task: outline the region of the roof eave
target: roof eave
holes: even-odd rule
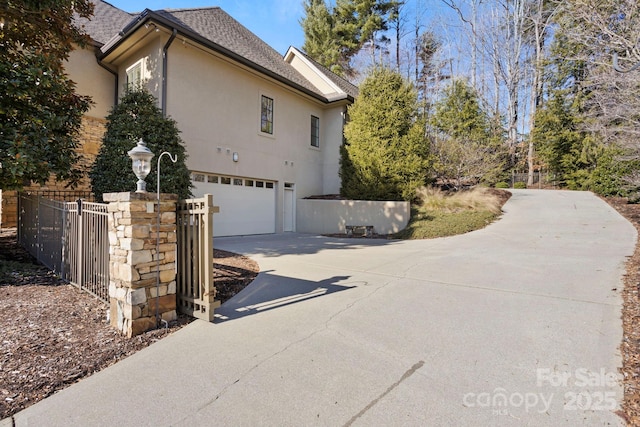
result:
[[[307,65],[310,69],[314,70],[319,77],[337,93],[344,94],[347,93],[343,90],[328,77],[325,73],[320,70],[303,55],[299,51],[298,49],[291,45],[285,55],[285,61],[288,62],[291,57],[296,56]]]
[[[151,21],[170,30],[175,30],[182,36],[194,41],[254,70],[289,86],[309,96],[326,104],[332,103],[336,101],[328,98],[312,91],[284,77],[261,66],[226,48],[216,43],[209,40],[197,33],[148,9],[146,9],[139,15],[121,31],[102,47],[99,59],[103,59],[110,55],[126,38],[146,23]]]

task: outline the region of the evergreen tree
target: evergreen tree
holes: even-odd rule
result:
[[[603,196],[628,196],[633,193],[636,195],[631,198],[637,200],[638,189],[637,184],[633,184],[634,179],[628,179],[635,177],[640,169],[640,160],[634,156],[632,151],[613,146],[611,147],[606,147],[598,158],[598,162],[589,177],[589,182],[588,189]]]
[[[425,104],[425,111],[429,112],[429,105],[430,101],[429,90],[437,81],[439,77],[440,65],[435,62],[435,55],[441,47],[442,43],[433,31],[425,31],[417,37],[415,50],[416,48],[415,80],[419,88],[419,94]]]
[[[535,119],[536,125],[532,132],[533,141],[538,147],[540,160],[546,169],[553,174],[556,184],[575,190],[591,190],[604,195],[623,195],[630,188],[624,177],[632,176],[639,165],[628,148],[622,148],[614,141],[606,144],[601,132],[606,130],[590,129],[594,122],[600,121],[602,115],[599,111],[598,94],[591,85],[585,86],[585,81],[593,70],[593,66],[584,60],[586,51],[584,47],[569,38],[563,32],[558,32],[552,45],[550,60],[547,65],[548,79],[547,100],[543,108],[537,111]],[[595,113],[588,110],[594,106],[598,106]],[[617,117],[612,122],[625,120]]]
[[[632,188],[625,179],[638,170],[639,163],[630,150],[618,147],[614,144],[606,145],[601,142],[598,135],[585,131],[583,123],[584,119],[581,106],[581,95],[571,94],[568,89],[562,90],[556,89],[542,110],[538,110],[536,120],[537,125],[532,134],[535,142],[539,147],[539,155],[545,166],[553,175],[555,181],[558,185],[575,190],[591,190],[602,195],[625,195]]]
[[[341,62],[341,51],[339,43],[334,30],[334,19],[324,0],[306,0],[303,4],[305,15],[300,21],[305,36],[305,40],[302,47],[305,52],[317,61],[325,66],[338,75],[343,75],[345,71]]]
[[[383,35],[379,39],[375,38],[377,33],[387,31],[389,27],[389,21],[399,18],[394,13],[398,6],[398,2],[391,0],[337,0],[334,13],[337,33],[344,36],[345,57],[350,58],[359,52],[365,44],[369,44],[370,48],[375,51],[378,42],[385,43],[389,41],[387,37]]]
[[[504,172],[508,158],[508,151],[502,135],[504,131],[495,126],[489,115],[482,109],[477,95],[473,88],[461,80],[454,80],[450,86],[445,90],[443,99],[436,103],[435,113],[431,118],[430,123],[433,133],[433,144],[436,161],[435,169],[438,176],[443,182],[454,181],[459,188],[465,183],[474,184],[481,182],[492,184],[499,180]]]
[[[586,135],[579,131],[580,117],[576,115],[575,100],[571,100],[566,94],[566,90],[556,90],[543,108],[538,110],[536,117],[536,126],[532,133],[533,141],[538,148],[538,152],[547,170],[553,174],[555,182],[562,186],[570,185],[571,189],[578,189],[582,187],[582,182],[586,180],[587,176],[586,170],[593,161],[592,156],[588,156],[590,144]]]
[[[98,155],[90,173],[93,192],[97,200],[102,200],[102,193],[134,191],[136,179],[131,169],[131,161],[127,154],[136,144],[141,137],[154,155],[151,171],[146,179],[147,183],[156,183],[157,171],[157,160],[161,153],[166,151],[177,157],[177,162],[161,169],[162,173],[160,184],[162,193],[175,193],[181,198],[189,198],[191,185],[189,173],[185,163],[187,155],[175,121],[169,118],[164,118],[155,98],[146,89],[133,89],[128,91],[107,117],[107,129]],[[155,189],[155,185],[147,185]]]
[[[640,33],[639,18],[640,4],[635,0],[573,0],[563,3],[559,13],[554,19],[558,26],[554,29],[553,60],[547,69],[551,76],[548,87],[548,96],[562,98],[564,113],[572,120],[573,130],[584,138],[569,144],[562,145],[547,132],[543,133],[548,145],[543,159],[556,169],[560,183],[571,188],[588,188],[596,191],[610,193],[614,182],[619,182],[620,173],[625,172],[625,185],[616,184],[621,188],[640,187],[640,175],[636,170],[640,156],[640,147],[637,136],[640,131],[639,111],[640,107],[640,88],[636,72],[621,73],[613,70],[614,54],[619,54],[619,68],[630,71],[640,58],[637,47],[638,37]],[[620,167],[604,167],[612,164],[612,155],[619,156],[616,160]],[[559,106],[555,105],[556,111],[563,112]],[[558,119],[547,115],[551,121]],[[572,149],[567,151],[567,145],[571,145]]]
[[[425,125],[423,121],[417,118],[418,106],[415,89],[396,72],[383,68],[376,68],[365,80],[360,88],[359,96],[349,110],[349,121],[345,127],[345,144],[342,149],[341,170],[342,185],[341,195],[353,199],[376,200],[412,200],[415,196],[415,190],[427,182],[430,170],[430,160],[427,142],[424,133]]]
[[[76,185],[84,172],[77,166],[80,156],[76,151],[82,116],[90,108],[90,98],[75,94],[75,85],[65,73],[63,64],[75,46],[85,46],[88,39],[84,33],[73,25],[74,15],[87,18],[92,14],[93,4],[86,0],[59,0],[55,1],[9,0],[0,3],[0,98],[0,189],[18,189],[30,181],[44,184],[53,172],[59,181],[67,181],[72,186]]]
[[[337,0],[334,8],[329,8],[324,0],[306,0],[304,4],[305,16],[300,22],[305,34],[304,51],[317,61],[338,74],[344,76],[353,76],[355,72],[350,64],[351,59],[359,52],[366,43],[371,43],[374,49],[376,44],[375,33],[387,30],[389,20],[395,18],[393,12],[397,5],[397,1],[381,0]]]

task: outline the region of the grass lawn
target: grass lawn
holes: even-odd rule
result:
[[[508,191],[485,188],[477,188],[473,190],[449,194],[435,189],[422,189],[419,193],[419,202],[413,205],[411,211],[411,220],[406,228],[392,237],[400,239],[425,239],[450,236],[465,233],[483,228],[492,222],[501,215],[501,208],[511,195]]]

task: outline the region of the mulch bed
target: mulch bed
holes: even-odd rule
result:
[[[624,396],[621,415],[629,425],[640,426],[640,298],[639,294],[640,284],[640,244],[637,242],[634,254],[626,261],[626,273],[624,277],[624,287],[622,291],[623,305],[621,317],[623,325],[623,340],[620,346],[623,361],[623,365],[620,371],[623,377]],[[627,199],[621,198],[606,198],[605,200],[630,222],[635,226],[640,234],[640,204],[627,204]]]
[[[81,379],[107,367],[144,348],[191,322],[192,318],[182,315],[166,329],[153,330],[127,340],[106,323],[107,305],[72,285],[64,283],[48,270],[36,264],[28,253],[16,244],[15,229],[0,230],[0,267],[8,265],[16,269],[8,274],[0,274],[0,419],[8,417]],[[243,256],[220,250],[214,250],[214,268],[218,293],[217,298],[224,302],[248,285],[258,273],[258,267],[255,262]]]

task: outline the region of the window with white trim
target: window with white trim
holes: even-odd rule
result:
[[[132,88],[140,88],[143,84],[143,60],[141,59],[126,69],[127,87]]]

